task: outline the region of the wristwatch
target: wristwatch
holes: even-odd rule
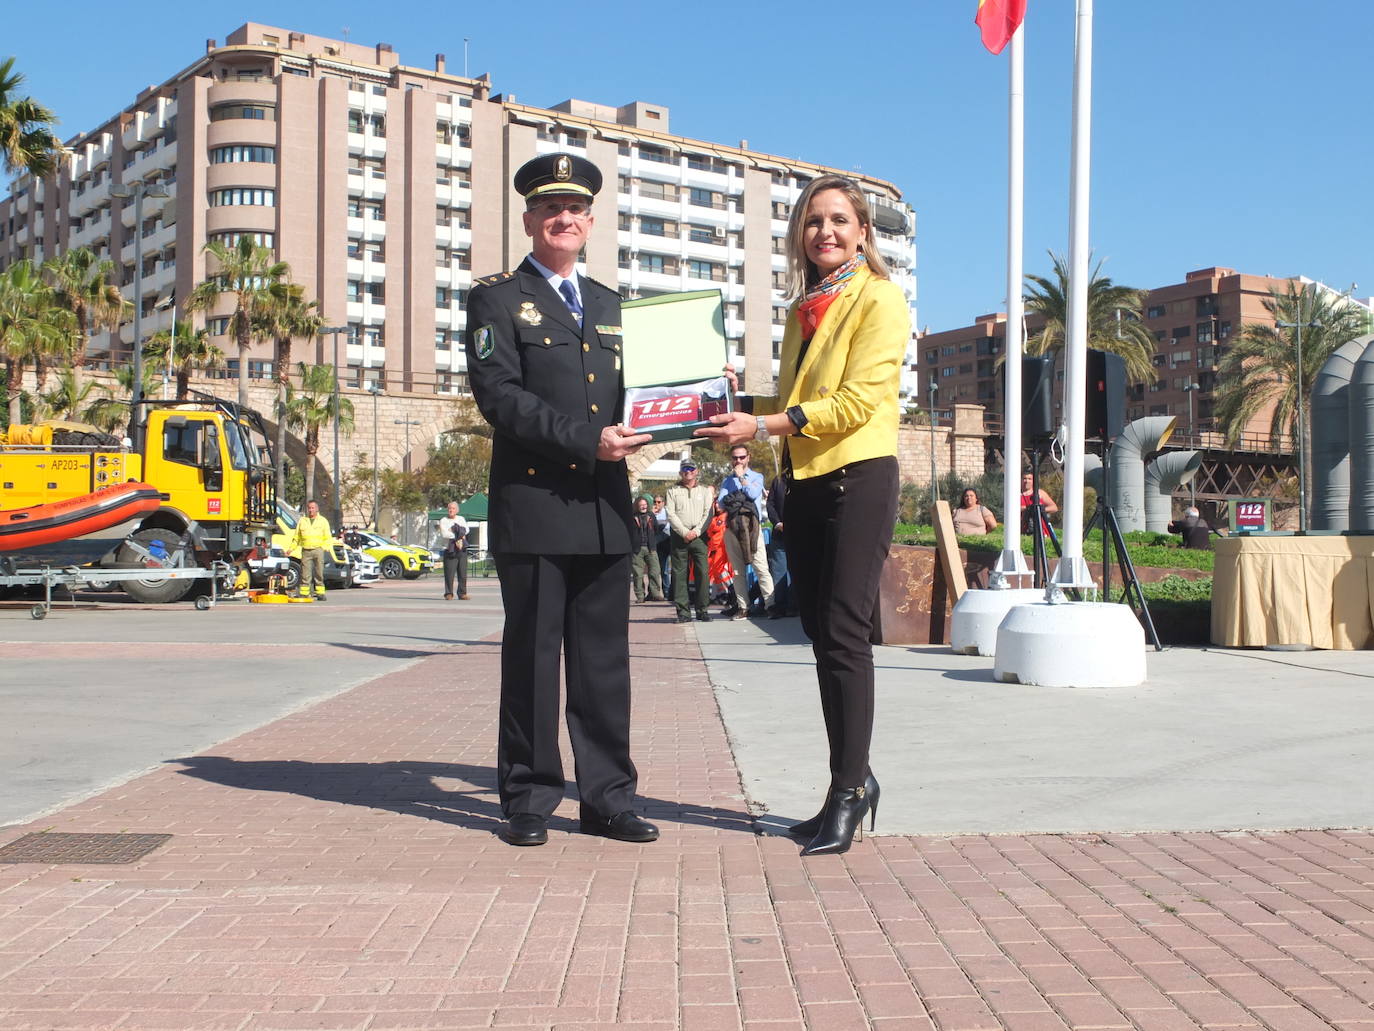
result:
[[[766,426],[764,416],[757,416],[756,421],[757,427],[754,439],[758,441],[767,441],[771,435]]]

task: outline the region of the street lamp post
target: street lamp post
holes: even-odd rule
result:
[[[321,327],[318,332],[320,336],[329,336],[332,340],[332,363],[334,383],[333,392],[333,467],[334,513],[335,517],[334,530],[341,533],[342,517],[340,478],[339,438],[340,396],[338,361],[338,335],[348,331],[347,325],[338,327]],[[286,413],[278,413],[278,418],[284,418]]]
[[[112,185],[109,191],[111,196],[123,199],[132,198],[135,206],[134,227],[134,267],[133,380],[131,388],[130,434],[136,450],[142,448],[145,421],[143,381],[142,300],[142,245],[143,201],[145,197],[164,199],[171,196],[164,186],[135,180],[128,183]]]
[[[378,400],[383,391],[378,382],[374,381],[368,385],[368,391],[372,394],[374,401],[374,450],[372,459],[373,475],[373,500],[371,526],[374,532],[378,529],[379,511],[379,488],[378,469],[379,463],[378,446]]]
[[[1201,390],[1200,385],[1194,382],[1189,382],[1183,389],[1186,395],[1188,404],[1188,428],[1190,437],[1195,437],[1194,408],[1193,393]]]
[[[1304,456],[1305,444],[1303,366],[1301,332],[1302,328],[1319,328],[1322,324],[1317,320],[1292,322],[1276,321],[1276,328],[1295,329],[1296,371],[1296,389],[1297,451],[1296,458],[1299,476],[1299,533],[1306,533],[1308,528],[1307,507],[1306,473]]]
[[[931,502],[932,510],[935,503],[939,499],[936,451],[936,438],[935,425],[936,413],[935,408],[938,395],[938,388],[933,369],[928,386],[930,434],[930,458]]]
[[[405,429],[405,448],[402,466],[404,472],[408,473],[410,469],[410,427],[422,425],[419,421],[404,419],[393,420],[394,425],[403,425]],[[409,525],[407,521],[403,526],[403,534],[405,539],[401,542],[408,545]]]

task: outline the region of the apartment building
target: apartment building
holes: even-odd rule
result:
[[[1155,380],[1127,387],[1127,420],[1156,415],[1176,415],[1180,431],[1202,432],[1215,429],[1213,410],[1218,365],[1231,337],[1246,323],[1275,324],[1264,304],[1273,291],[1285,292],[1291,279],[1240,273],[1231,268],[1214,267],[1188,272],[1182,282],[1149,290],[1144,303],[1143,320],[1155,338]],[[998,359],[1005,351],[1006,317],[1004,313],[979,316],[971,326],[919,336],[916,344],[923,404],[932,379],[937,387],[937,407],[963,402],[982,404],[1000,414],[1003,410],[1004,378]],[[1255,418],[1255,433],[1268,433],[1268,412]],[[1044,325],[1036,316],[1027,315],[1027,334],[1032,335]],[[1061,361],[1055,375],[1061,384],[1065,373]],[[1057,390],[1056,409],[1062,410],[1062,390]]]
[[[585,252],[585,273],[632,297],[716,287],[724,294],[726,332],[748,388],[764,389],[775,375],[785,309],[783,238],[792,203],[809,179],[835,169],[671,134],[667,107],[640,101],[614,107],[572,99],[546,109],[518,103],[515,93],[492,94],[489,78],[453,75],[439,53],[430,69],[406,66],[387,43],[368,46],[248,22],[160,85],[146,89],[106,123],[67,142],[76,156],[67,170],[43,183],[20,178],[0,205],[0,266],[25,255],[38,259],[81,244],[115,261],[127,296],[140,306],[144,336],[166,327],[207,272],[203,245],[212,239],[232,244],[245,234],[275,249],[333,326],[346,326],[346,382],[398,391],[452,393],[465,390],[465,300],[474,277],[515,267],[526,252],[521,202],[509,186],[510,173],[528,158],[553,150],[579,151],[602,168],[606,184],[596,204],[598,223]],[[893,183],[855,174],[872,201],[880,248],[915,306],[915,216]],[[133,344],[132,325],[89,342],[97,361],[122,362]],[[236,349],[226,334],[229,299],[205,320],[208,330],[237,366]],[[138,226],[136,200],[112,195],[135,180],[168,195],[144,197]],[[270,374],[271,344],[263,342],[251,353],[250,376]],[[312,359],[330,362],[330,346],[319,342]]]

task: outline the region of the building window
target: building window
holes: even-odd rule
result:
[[[435,304],[436,308],[448,308],[450,305],[450,295],[449,288],[442,286],[438,286],[435,292]]]
[[[640,220],[640,231],[645,234],[662,237],[666,235],[664,219],[647,216],[642,216]]]
[[[707,189],[694,187],[689,189],[689,204],[696,206],[724,210],[726,205],[720,194]]]
[[[435,335],[435,348],[439,351],[451,351],[451,332],[447,330],[436,330]]]
[[[346,284],[346,300],[351,301],[361,301],[361,291],[362,285],[360,281],[349,280]]]
[[[1210,343],[1213,338],[1213,326],[1211,322],[1201,322],[1196,325],[1196,340],[1200,343]]]
[[[210,235],[210,241],[219,243],[226,247],[236,247],[242,237],[247,236],[262,247],[275,248],[275,234],[270,232],[250,232],[230,231]]]
[[[1231,321],[1221,321],[1218,326],[1217,335],[1219,339],[1227,339],[1231,333]]]
[[[702,243],[709,244],[716,242],[713,228],[707,227],[693,226],[689,233],[689,240],[693,243]]]
[[[712,262],[698,259],[690,259],[688,263],[688,274],[695,278],[716,281],[724,281],[724,272],[720,265]]]
[[[226,316],[207,319],[206,328],[209,334],[213,336],[222,336],[228,333],[230,318]]]
[[[275,121],[275,107],[268,105],[262,105],[238,103],[227,103],[212,107],[210,111],[210,122],[235,119],[264,120]]]
[[[639,155],[644,160],[661,163],[675,163],[675,159],[670,152],[663,148],[646,144],[641,144],[639,148]]]
[[[666,260],[663,255],[653,254],[641,254],[639,258],[639,266],[642,271],[651,272],[662,274],[666,272]]]
[[[1170,335],[1176,339],[1190,338],[1192,329],[1190,326],[1181,326],[1172,329]]]
[[[1167,305],[1154,305],[1148,307],[1146,311],[1146,319],[1163,318],[1167,312]]]
[[[252,145],[229,145],[215,148],[210,151],[210,164],[246,162],[251,162],[275,164],[276,160],[276,151],[275,147]]]
[[[679,195],[677,186],[673,184],[650,182],[639,182],[637,191],[640,196],[648,198],[669,201],[676,201]]]
[[[211,191],[208,204],[213,207],[250,205],[275,207],[275,189],[236,187]]]

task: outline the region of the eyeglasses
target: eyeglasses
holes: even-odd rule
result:
[[[590,205],[581,201],[563,202],[551,201],[543,201],[526,210],[543,219],[553,219],[565,211],[575,219],[582,220],[590,217],[591,213]]]
[[[732,455],[732,460],[737,461],[749,461],[749,454],[739,454],[737,455]]]

